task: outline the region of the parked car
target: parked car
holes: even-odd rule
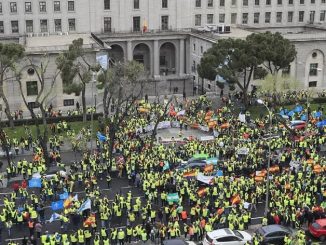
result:
[[[312,235],[313,236],[320,239],[321,241],[325,241],[326,239],[326,218],[322,218],[324,219],[319,219],[314,222],[315,223],[310,224],[309,229],[309,231]]]
[[[293,236],[295,232],[294,231],[292,228],[283,226],[281,225],[275,225],[277,224],[273,225],[264,226],[260,228],[254,233],[259,234],[263,237],[263,244],[275,244],[279,245],[280,244],[284,244],[284,237],[287,236]]]
[[[247,242],[252,240],[252,236],[248,233],[244,231],[230,230],[232,229],[226,228],[224,229],[220,229],[212,231],[207,233],[203,241],[203,245],[214,245],[212,244],[221,245],[243,245]]]

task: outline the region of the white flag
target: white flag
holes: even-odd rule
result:
[[[60,219],[61,217],[62,216],[57,213],[53,213],[51,216],[51,219],[50,217],[49,222],[52,223],[52,222]]]
[[[88,198],[80,207],[78,210],[79,213],[83,212],[84,210],[91,209],[91,200]]]

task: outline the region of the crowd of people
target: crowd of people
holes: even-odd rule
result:
[[[268,128],[269,117],[264,116],[251,123],[243,122],[233,113],[228,105],[214,110],[206,97],[201,96],[197,99],[171,102],[168,112],[164,111],[166,100],[161,104],[153,104],[143,101],[133,106],[117,130],[112,152],[110,152],[109,140],[97,140],[95,152],[85,151],[81,161],[72,163],[69,167],[60,157],[60,145],[65,141],[55,134],[60,130],[68,132],[69,124],[57,125],[50,142],[52,153],[51,160],[63,169],[49,176],[47,172],[50,168],[45,159],[42,149],[32,137],[21,140],[22,148],[32,147],[34,151],[33,161],[20,160],[12,162],[7,169],[7,179],[16,176],[22,176],[23,180],[12,184],[13,191],[3,196],[3,205],[0,209],[0,234],[7,239],[9,244],[16,244],[16,241],[10,241],[16,228],[27,233],[20,243],[25,244],[121,244],[142,241],[162,242],[165,240],[180,237],[199,242],[203,241],[205,233],[221,228],[229,228],[233,230],[246,230],[251,224],[251,218],[266,197],[267,185],[267,158],[271,157],[270,197],[267,214],[261,221],[262,225],[280,224],[300,230],[295,237],[286,237],[286,244],[309,244],[309,240],[301,230],[316,219],[325,217],[326,197],[325,157],[320,151],[325,142],[325,131],[316,126],[316,120],[308,123],[306,130],[294,129],[296,135],[278,122],[274,122],[271,129]],[[177,121],[180,128],[180,137],[183,130],[189,130],[197,124],[209,127],[216,137],[209,141],[201,141],[195,138],[185,139],[181,142],[170,141],[167,145],[152,140],[151,135],[140,129],[156,121],[157,110],[162,121]],[[197,154],[201,154],[219,160],[212,166],[194,169],[180,168],[180,164]],[[143,193],[143,197],[134,196],[132,192],[123,193],[119,190],[112,187],[116,178],[127,178],[129,185],[139,188]],[[195,178],[200,173],[213,178],[209,184],[203,184]],[[37,187],[30,187],[29,183],[38,173],[41,179],[41,185]],[[260,244],[262,238],[255,234],[251,244]],[[52,204],[62,199],[64,205],[57,210]],[[109,199],[107,189],[115,194],[114,198]],[[176,193],[178,198],[171,201],[169,196]],[[109,127],[102,133],[108,139]],[[244,148],[248,151],[244,154],[239,151]],[[223,175],[215,175],[218,170]],[[175,113],[185,110],[182,114]],[[267,155],[270,148],[271,156]]]

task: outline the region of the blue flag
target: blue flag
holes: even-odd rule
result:
[[[297,105],[294,109],[293,111],[297,113],[300,113],[303,109],[304,108],[300,105]]]
[[[313,113],[313,117],[316,118],[320,118],[322,114],[319,110],[318,112]]]
[[[32,178],[34,179],[29,180],[28,184],[30,188],[41,188],[42,184],[42,183],[41,179],[37,178]]]
[[[303,121],[306,121],[307,120],[307,116],[305,114],[303,115],[302,115],[300,119]]]
[[[291,117],[296,113],[293,111],[289,111],[288,114],[288,116],[292,116]]]
[[[51,203],[51,208],[53,211],[60,210],[64,208],[64,201],[62,200],[54,202]]]
[[[322,127],[326,125],[326,120],[322,120],[324,121],[317,122],[316,125],[318,127]]]
[[[69,196],[67,192],[65,192],[59,195],[60,200],[64,200],[68,198],[68,196]]]
[[[218,170],[216,174],[216,176],[221,177],[223,176],[223,171],[222,170]]]
[[[164,171],[169,169],[170,167],[168,162],[166,161],[164,162],[163,171]]]
[[[102,134],[99,132],[97,132],[97,136],[99,141],[101,142],[105,142],[106,140],[106,136]]]
[[[60,220],[61,217],[62,216],[56,213],[53,213],[50,218],[49,221],[51,224],[53,221]]]

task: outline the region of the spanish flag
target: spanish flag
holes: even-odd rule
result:
[[[148,25],[146,20],[144,19],[143,23],[143,27],[142,31],[143,33],[147,32],[148,28]]]
[[[239,204],[241,200],[239,195],[236,195],[232,197],[231,200],[232,205],[234,205]]]
[[[207,190],[206,187],[202,187],[198,189],[197,193],[199,197],[202,197],[207,194]]]
[[[189,177],[195,177],[197,175],[196,170],[191,170],[193,171],[184,172],[183,177],[186,177],[184,178]]]
[[[209,164],[204,167],[204,172],[209,173],[207,172],[212,172],[214,167],[213,168],[213,164]]]
[[[96,219],[95,214],[92,214],[84,221],[83,226],[86,227],[90,227],[94,224],[96,223]]]

